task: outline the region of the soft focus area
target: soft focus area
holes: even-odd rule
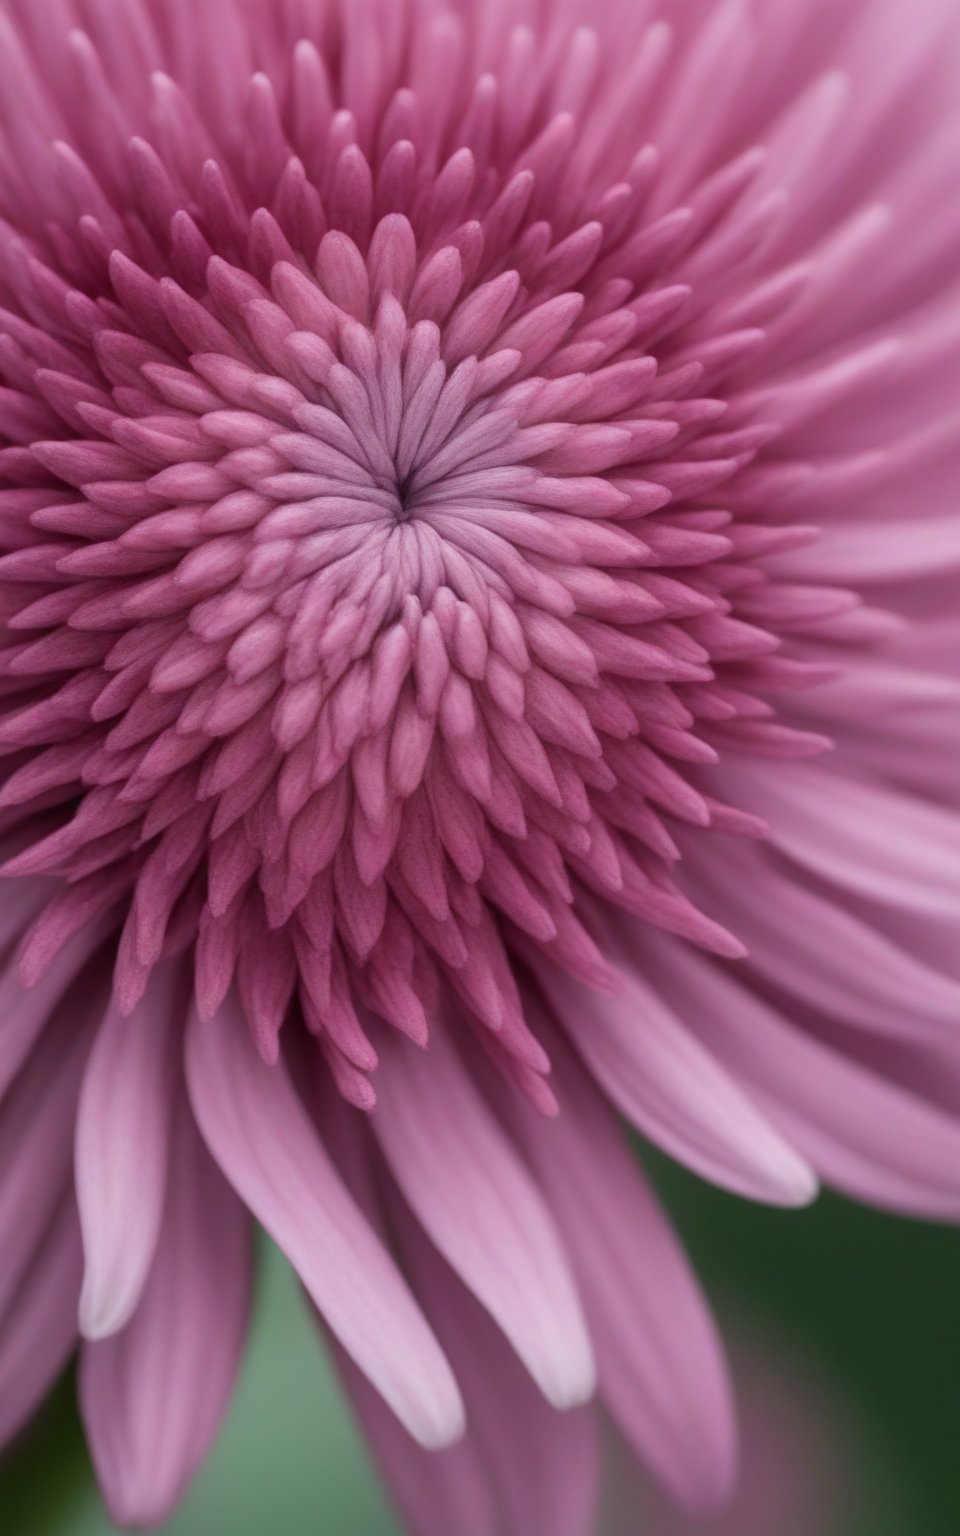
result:
[[[960,1536],[960,0],[0,0],[0,1536],[623,1536]]]
[[[600,1536],[864,1536],[950,1536],[955,1531],[960,1482],[955,1446],[960,1415],[960,1386],[954,1364],[960,1356],[960,1233],[886,1217],[827,1195],[805,1214],[767,1212],[709,1189],[659,1161],[654,1169],[731,1336],[744,1406],[747,1473],[744,1493],[729,1516],[700,1525],[666,1513],[634,1471],[612,1470],[608,1517]],[[224,1433],[178,1515],[164,1530],[172,1536],[403,1536],[368,1461],[299,1296],[293,1273],[274,1249],[263,1248],[252,1345]],[[0,1467],[0,1498],[5,1536],[109,1536],[75,1411],[70,1380]],[[770,1494],[786,1498],[792,1521],[815,1515],[816,1524],[787,1525],[782,1512],[769,1516]]]

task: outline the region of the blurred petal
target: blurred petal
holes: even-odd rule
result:
[[[372,1455],[398,1509],[414,1536],[500,1536],[494,1492],[474,1436],[469,1433],[456,1445],[445,1450],[429,1451],[420,1446],[341,1348],[335,1347],[336,1366]]]
[[[31,1257],[30,1266],[0,1318],[0,1447],[22,1427],[67,1362],[77,1340],[77,1301],[81,1284],[82,1260],[79,1228],[72,1194],[66,1193]]]
[[[17,1294],[31,1273],[34,1257],[70,1187],[73,1126],[84,1063],[90,1047],[92,1019],[89,1008],[77,1008],[72,1018],[61,1018],[38,1045],[0,1107],[0,1166],[3,1170],[0,1192],[0,1317],[17,1302]]]
[[[228,1405],[247,1331],[251,1286],[251,1237],[248,1216],[205,1150],[184,1101],[178,1115],[163,1220],[152,1268],[136,1311],[121,1332],[83,1346],[80,1373],[80,1402],[99,1480],[114,1519],[121,1525],[160,1526],[168,1517],[213,1442]]]
[[[615,996],[600,996],[543,968],[540,972],[548,998],[597,1082],[620,1111],[645,1135],[707,1179],[751,1198],[781,1205],[808,1204],[817,1191],[813,1172],[748,1098],[734,1080],[657,994],[635,974],[625,979]]]
[[[573,1256],[597,1352],[601,1396],[633,1448],[677,1497],[692,1508],[705,1509],[720,1505],[732,1489],[736,1464],[736,1437],[732,1394],[723,1351],[707,1306],[680,1245],[602,1098],[587,1082],[565,1047],[556,1041],[553,1060],[566,1111],[553,1123],[520,1114],[516,1120]]]

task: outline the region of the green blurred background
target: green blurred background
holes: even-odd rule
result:
[[[652,1157],[650,1166],[724,1323],[735,1335],[762,1339],[780,1357],[799,1361],[825,1409],[822,1426],[846,1469],[847,1493],[830,1530],[811,1531],[808,1536],[956,1536],[960,1529],[960,1232],[896,1220],[826,1196],[804,1214],[772,1212],[725,1196]],[[339,1396],[295,1282],[282,1258],[264,1247],[253,1338],[230,1415],[216,1448],[167,1531],[173,1536],[401,1536]],[[0,1529],[4,1536],[107,1536],[112,1530],[99,1505],[74,1406],[73,1383],[67,1379],[0,1469]]]

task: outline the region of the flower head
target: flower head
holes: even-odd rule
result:
[[[929,0],[908,33],[893,0],[670,1],[212,0],[6,0],[0,13],[0,344],[3,843],[6,896],[0,1127],[14,1262],[0,1326],[1,1429],[19,1426],[82,1331],[81,1396],[97,1470],[119,1520],[162,1520],[216,1431],[243,1341],[249,1288],[248,1210],[288,1253],[334,1340],[350,1390],[417,1529],[483,1536],[502,1519],[523,1536],[579,1536],[591,1523],[594,1388],[646,1462],[688,1502],[722,1496],[735,1460],[726,1371],[695,1283],[620,1137],[614,1112],[709,1179],[761,1201],[804,1203],[822,1176],[863,1198],[946,1218],[960,1211],[954,978],[956,653],[957,217],[951,8]],[[417,1457],[461,1436],[468,1436],[423,1478]]]

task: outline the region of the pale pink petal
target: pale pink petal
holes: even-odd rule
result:
[[[855,1197],[894,1209],[938,1219],[955,1220],[960,1216],[960,1129],[954,1115],[870,1066],[869,1061],[846,1055],[828,1034],[822,1040],[792,1022],[727,973],[663,948],[654,959],[658,977],[697,1030],[707,1037],[759,1104],[827,1181]]]
[[[571,1250],[597,1351],[601,1395],[634,1449],[684,1504],[701,1509],[721,1504],[733,1484],[736,1466],[736,1436],[731,1389],[723,1351],[706,1304],[677,1239],[603,1100],[582,1074],[566,1048],[557,1041],[553,1059],[567,1109],[554,1123],[518,1115],[518,1125]]]
[[[832,893],[788,874],[766,849],[729,845],[726,898],[733,921],[749,946],[750,964],[774,987],[797,1000],[800,1007],[811,1007],[870,1033],[931,1039],[950,1030],[960,1006],[960,980],[929,964],[911,947],[907,928],[898,925],[897,938],[887,936],[848,905],[833,899]],[[709,891],[718,889],[718,872],[696,857],[696,881]]]
[[[561,980],[542,970],[546,993],[593,1076],[624,1115],[649,1138],[707,1178],[738,1193],[776,1204],[802,1205],[814,1198],[817,1183],[812,1171],[756,1107],[718,1061],[661,998],[636,975],[628,977],[614,996],[597,996],[575,982]]]
[[[204,1139],[236,1191],[293,1263],[315,1304],[344,1347],[419,1441],[432,1448],[450,1444],[463,1432],[462,1409],[456,1384],[441,1350],[399,1272],[340,1180],[307,1116],[282,1061],[271,1067],[259,1058],[234,1010],[226,1006],[208,1021],[191,1018],[187,1044],[187,1073],[191,1099]]]
[[[441,1451],[426,1451],[411,1437],[383,1399],[339,1347],[334,1346],[338,1372],[377,1467],[386,1482],[398,1510],[416,1536],[500,1536],[492,1484],[474,1435],[469,1432],[457,1445]]]
[[[252,1276],[251,1227],[244,1209],[211,1160],[193,1124],[188,1106],[180,1104],[163,1220],[154,1260],[136,1311],[126,1326],[109,1338],[83,1344],[80,1369],[80,1401],[98,1478],[114,1519],[122,1526],[161,1525],[168,1517],[213,1442],[229,1402],[247,1330]]]
[[[814,770],[808,765],[793,763],[775,775],[759,775],[753,767],[739,770],[751,790],[752,802],[770,824],[772,841],[799,863],[838,886],[863,896],[954,925],[960,916],[960,827],[955,816],[945,807],[929,804],[862,778]]]
[[[378,1102],[370,1121],[399,1185],[438,1249],[495,1319],[547,1397],[559,1409],[584,1401],[593,1394],[595,1375],[591,1347],[567,1259],[551,1217],[531,1176],[478,1091],[441,1027],[435,1028],[427,1054],[385,1041],[376,1077]]]
[[[434,1322],[463,1390],[467,1414],[467,1434],[456,1450],[464,1455],[447,1460],[441,1476],[440,1507],[469,1498],[478,1478],[483,1480],[468,1518],[477,1521],[483,1536],[492,1528],[500,1536],[526,1536],[529,1531],[550,1531],[552,1536],[592,1536],[599,1494],[599,1450],[596,1415],[591,1406],[558,1411],[549,1405],[500,1330],[439,1253],[391,1180],[383,1181],[369,1134],[359,1135],[352,1112],[328,1090],[321,1095],[316,1114],[326,1127],[337,1161],[355,1198],[378,1231],[388,1228],[418,1296]],[[374,1448],[405,1509],[414,1510],[417,1536],[438,1536],[461,1527],[453,1520],[438,1528],[431,1510],[428,1487],[410,1488],[424,1464],[421,1450],[411,1460],[406,1453],[413,1443],[395,1419],[380,1416],[372,1429]],[[363,1403],[356,1405],[366,1425]],[[431,1462],[425,1465],[429,1485]]]
[[[84,1076],[78,1111],[75,1151],[75,1177],[85,1256],[84,1281],[80,1304],[80,1328],[88,1339],[103,1338],[123,1327],[135,1310],[150,1268],[162,1218],[172,1118],[179,1075],[180,1028],[175,1009],[187,1003],[183,973],[167,970],[159,973],[148,995],[130,1018],[112,1006],[99,1029]]]
[[[19,1289],[26,1284],[36,1254],[57,1211],[70,1193],[73,1128],[81,1080],[91,1041],[91,1027],[103,1002],[102,995],[78,1004],[69,1018],[61,1017],[40,1042],[0,1106],[0,1166],[4,1170],[0,1188],[0,1316],[15,1303]]]
[[[79,1229],[72,1194],[66,1192],[38,1244],[11,1300],[0,1312],[0,1447],[13,1437],[25,1423],[68,1360],[77,1339],[76,1313],[82,1273],[82,1257]]]
[[[558,1411],[546,1403],[501,1335],[409,1215],[396,1208],[396,1235],[417,1291],[428,1308],[462,1383],[472,1443],[478,1448],[498,1506],[504,1536],[524,1536],[541,1531],[557,1536],[592,1536],[597,1516],[599,1466],[596,1412],[589,1406]]]

